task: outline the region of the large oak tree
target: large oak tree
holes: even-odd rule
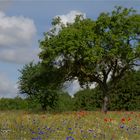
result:
[[[64,74],[65,80],[79,79],[78,80],[81,86],[89,85],[95,82],[98,84],[103,92],[104,98],[104,103],[103,108],[106,113],[107,109],[107,103],[109,99],[109,91],[115,84],[119,80],[124,76],[126,72],[133,69],[139,65],[140,55],[140,15],[136,13],[133,9],[129,9],[120,7],[116,7],[111,13],[101,13],[96,20],[82,18],[82,16],[77,16],[74,23],[65,25],[62,23],[60,17],[52,21],[54,28],[50,31],[44,34],[44,39],[40,41],[40,45],[41,51],[39,56],[45,66],[50,65],[60,70]],[[56,27],[59,27],[59,31]]]

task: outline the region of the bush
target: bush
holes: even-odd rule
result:
[[[11,98],[1,98],[0,101],[0,110],[17,110],[24,109],[28,109],[28,102],[25,100],[19,97],[14,98],[13,99]]]
[[[111,99],[110,108],[112,110],[140,110],[140,71],[136,71],[134,72],[129,73],[118,83],[117,83],[115,88],[113,89],[112,90],[110,96],[111,94],[110,101]]]
[[[85,89],[87,90],[82,90],[77,92],[74,96],[74,109],[77,110],[87,110],[91,111],[92,110],[96,110],[100,108],[101,106],[100,104],[101,100],[100,102],[100,97],[99,97],[100,95],[96,89],[92,90],[94,89],[90,90],[92,89]]]

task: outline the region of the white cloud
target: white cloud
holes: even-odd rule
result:
[[[81,88],[79,84],[78,80],[73,80],[75,81],[70,81],[65,83],[64,86],[64,91],[67,91],[72,97],[77,91],[81,90]]]
[[[3,73],[0,73],[0,97],[13,97],[17,96],[17,92],[18,92],[16,84],[12,81],[9,80],[7,76]]]
[[[79,84],[78,80],[75,80],[71,83],[67,83],[67,86],[66,91],[68,91],[68,93],[72,96],[77,92],[80,90],[84,90],[84,88],[81,88]],[[89,87],[90,89],[94,89],[96,87],[96,83],[92,83]]]
[[[73,23],[77,15],[83,15],[83,18],[86,18],[86,14],[79,11],[73,11],[75,10],[71,11],[67,14],[65,15],[58,15],[55,17],[60,17],[61,18],[61,22],[66,25],[68,23]]]
[[[59,22],[61,23],[54,26],[49,30],[51,30],[55,29],[55,34],[56,36],[61,29],[62,29],[61,25],[63,24],[63,25],[67,26],[67,23],[74,23],[76,16],[81,15],[82,15],[84,19],[86,18],[86,14],[79,11],[75,11],[73,10],[68,13],[69,14],[63,15],[58,15],[54,17],[54,19],[58,17],[60,17],[61,21]]]
[[[31,45],[33,39],[36,33],[36,28],[34,24],[33,20],[21,16],[19,17],[14,16],[10,17],[6,16],[3,12],[0,12],[0,32],[1,30],[0,35],[0,46],[4,46],[8,47],[11,46],[11,47],[16,45],[16,46],[20,45],[18,46],[23,46],[24,44],[24,47]]]
[[[16,63],[21,63],[21,64],[30,62],[31,61],[34,59],[37,59],[37,52],[39,52],[39,48],[35,50],[32,46],[34,45],[36,34],[36,28],[34,23],[33,20],[22,16],[12,16],[10,17],[5,15],[5,13],[1,12],[0,13],[0,52],[0,60],[2,61],[6,61]]]

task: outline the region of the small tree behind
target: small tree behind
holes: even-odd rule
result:
[[[19,78],[19,93],[29,97],[31,99],[35,101],[39,102],[43,110],[45,110],[49,107],[50,108],[55,108],[56,104],[57,106],[58,96],[58,92],[61,88],[61,85],[63,77],[61,73],[56,69],[58,68],[50,67],[43,67],[40,63],[36,64],[31,63],[26,65],[25,65],[22,70],[20,70],[21,75]]]

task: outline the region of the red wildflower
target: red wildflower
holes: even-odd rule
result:
[[[129,116],[128,121],[131,121],[131,118]]]
[[[87,115],[87,112],[85,111],[79,111],[81,112],[77,112],[77,116],[79,117],[83,117]]]
[[[110,122],[112,122],[114,120],[110,118]]]
[[[121,121],[123,123],[127,120],[124,118],[122,118]]]
[[[103,119],[105,120],[103,121],[108,122],[108,119],[106,118]]]

